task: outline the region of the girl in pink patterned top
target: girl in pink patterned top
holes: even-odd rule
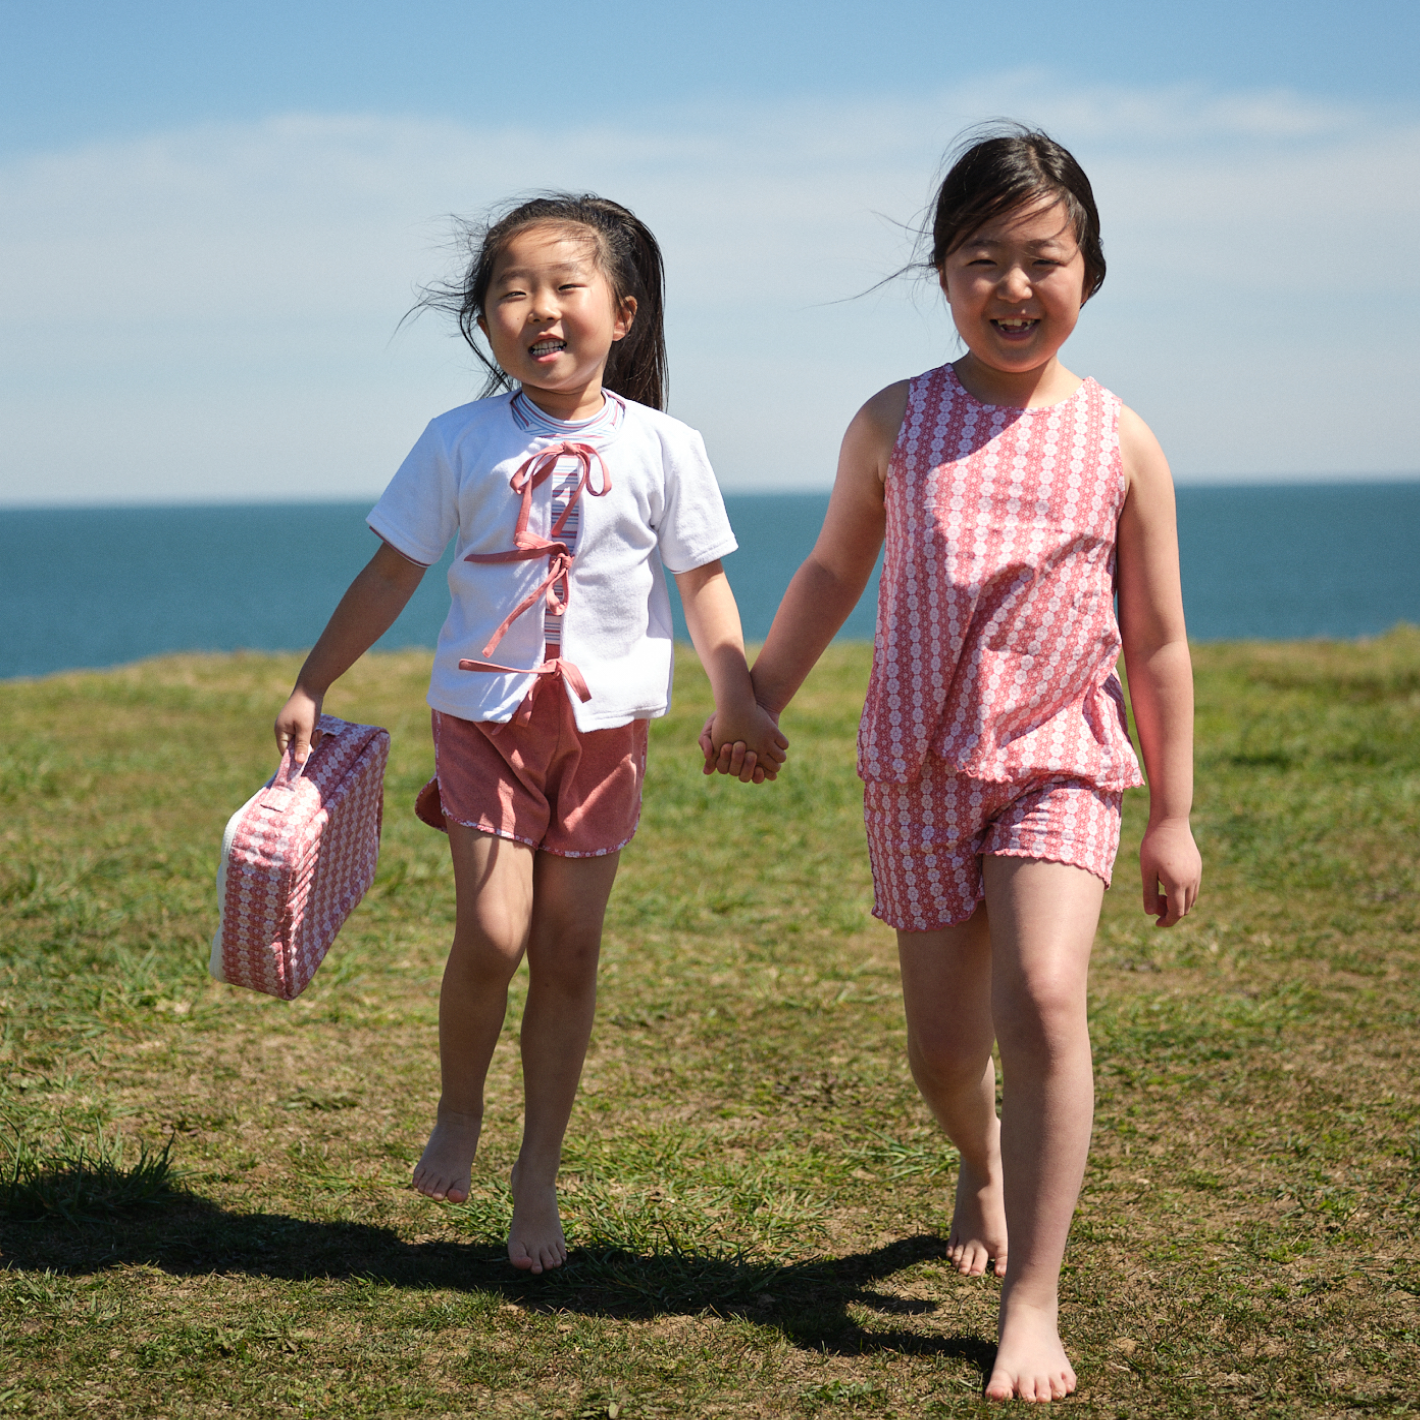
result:
[[[1118,843],[1122,791],[1142,783],[1128,734],[1116,659],[1123,648],[1151,800],[1141,853],[1144,910],[1170,927],[1191,909],[1202,870],[1190,829],[1192,687],[1180,592],[1172,485],[1163,452],[1142,420],[1096,383],[1067,371],[1057,354],[1106,274],[1090,183],[1071,155],[1044,134],[1016,128],[972,144],[949,171],[936,200],[931,259],[967,353],[956,361],[875,394],[850,423],[821,537],[790,585],[753,674],[759,703],[778,716],[855,604],[886,541],[873,669],[858,742],[877,915],[897,929],[912,1071],[925,1099],[962,1155],[948,1252],[960,1273],[1003,1275],[998,1350],[986,1395],[1047,1402],[1076,1388],[1057,1327],[1058,1274],[1087,1155],[1094,1097],[1085,1001],[1089,952]],[[1006,1080],[1002,1116],[996,1114],[992,1044],[998,1041]],[[715,757],[707,740],[707,768],[737,769],[731,746]]]

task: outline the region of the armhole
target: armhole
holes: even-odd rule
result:
[[[1117,480],[1118,516],[1121,515],[1130,490],[1124,466],[1120,430],[1120,418],[1124,404],[1120,398],[1102,386],[1098,386],[1105,400],[1110,414],[1112,451]]]
[[[930,378],[930,374],[911,377],[908,382],[908,389],[903,411],[884,472],[883,485],[885,495],[895,476],[900,476],[904,471],[902,464],[904,456],[904,437],[909,426],[909,420],[918,392],[919,382],[925,378]]]

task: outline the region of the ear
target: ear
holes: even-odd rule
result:
[[[947,267],[944,259],[940,266],[937,267],[938,281],[941,291],[950,304],[950,296],[948,286]]]
[[[484,336],[488,338],[488,325],[484,316],[481,313],[476,319],[476,324]]]
[[[621,340],[630,330],[634,322],[638,304],[635,298],[627,296],[622,302],[614,323],[613,332],[613,341]]]

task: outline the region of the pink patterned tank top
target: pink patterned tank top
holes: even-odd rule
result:
[[[858,773],[865,780],[907,784],[917,779],[929,754],[961,773],[989,782],[1020,783],[1045,775],[1068,774],[1114,790],[1143,784],[1126,726],[1123,693],[1115,669],[1121,643],[1113,607],[1116,527],[1126,491],[1118,438],[1119,400],[1091,379],[1060,404],[1029,409],[981,404],[964,389],[950,364],[914,378],[886,478],[886,556],[880,586],[874,663],[858,739]]]

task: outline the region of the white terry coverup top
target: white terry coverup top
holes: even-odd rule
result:
[[[611,489],[604,497],[581,496],[581,523],[562,634],[562,655],[580,669],[592,696],[585,704],[569,692],[579,730],[608,728],[667,713],[673,669],[673,626],[664,572],[685,573],[733,552],[737,546],[700,434],[666,414],[625,400],[626,416],[613,427],[584,438],[572,424],[563,438],[596,446],[611,473]],[[452,604],[438,641],[427,703],[441,712],[472,721],[509,722],[534,682],[533,676],[459,670],[459,659],[483,659],[483,650],[509,612],[536,588],[547,572],[546,559],[487,564],[467,563],[466,556],[511,550],[521,501],[509,481],[527,458],[562,441],[521,427],[510,409],[514,395],[504,394],[458,407],[432,420],[367,518],[370,528],[402,554],[426,566],[438,561],[452,537],[457,547],[448,576]],[[544,661],[544,607],[539,601],[509,627],[493,658],[504,665],[534,667]],[[552,480],[535,490],[528,532],[550,536]]]

